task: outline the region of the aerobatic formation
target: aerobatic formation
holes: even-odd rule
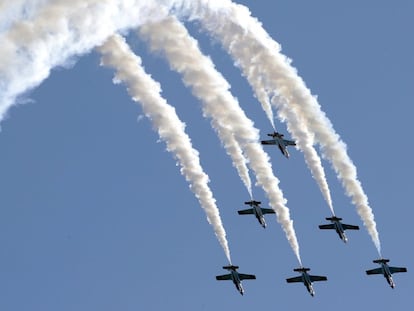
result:
[[[162,0],[156,1],[128,0],[75,0],[71,1],[11,1],[0,6],[0,33],[2,45],[2,56],[0,60],[0,121],[15,102],[18,96],[42,83],[50,73],[51,69],[64,63],[75,56],[86,53],[95,48],[102,55],[101,64],[115,70],[115,83],[124,83],[132,99],[138,103],[181,168],[181,172],[202,207],[230,264],[223,267],[229,274],[217,276],[216,280],[231,280],[243,296],[242,279],[256,279],[255,275],[239,273],[232,261],[226,234],[213,193],[208,184],[209,178],[201,166],[199,156],[174,108],[162,97],[160,85],[144,70],[140,57],[134,53],[120,33],[132,30],[155,52],[162,53],[172,69],[180,74],[184,83],[202,104],[203,115],[211,121],[211,125],[221,141],[250,197],[250,201],[244,202],[251,207],[237,212],[241,215],[254,215],[262,227],[266,229],[265,214],[275,214],[298,261],[300,267],[293,269],[301,275],[286,279],[287,283],[302,282],[313,297],[314,293],[312,282],[326,281],[328,277],[311,275],[302,263],[298,241],[285,197],[273,172],[269,157],[265,150],[275,157],[273,148],[278,148],[284,157],[289,158],[288,148],[294,147],[303,152],[305,161],[333,216],[325,218],[331,223],[319,225],[320,229],[334,229],[343,242],[348,242],[344,230],[359,230],[358,226],[345,224],[336,216],[324,170],[315,145],[319,145],[323,155],[332,165],[347,194],[351,199],[378,252],[379,258],[373,261],[382,267],[366,271],[367,275],[382,274],[393,289],[392,273],[407,272],[406,268],[388,266],[389,260],[382,257],[381,246],[373,212],[357,175],[356,167],[349,157],[344,144],[316,100],[285,56],[280,51],[280,46],[265,31],[258,20],[252,17],[247,7],[235,3],[230,0],[215,1],[201,0]],[[211,59],[202,53],[195,38],[191,37],[182,20],[195,22],[220,43],[233,59],[250,85],[273,129],[269,140],[260,140],[259,131],[247,116],[230,90],[230,85],[215,67]],[[264,208],[253,197],[250,170],[269,201],[270,208]],[[278,118],[286,124],[292,140],[286,139],[275,127],[273,109],[277,112]]]

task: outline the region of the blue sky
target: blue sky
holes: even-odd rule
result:
[[[273,1],[250,1],[237,1],[247,5],[275,40],[282,44],[283,53],[293,59],[293,63],[346,143],[374,212],[382,244],[384,257],[390,258],[393,265],[408,267],[409,273],[395,275],[396,288],[392,290],[381,276],[365,276],[365,270],[373,268],[377,253],[353,206],[338,182],[328,163],[324,162],[337,215],[349,223],[359,225],[362,230],[348,233],[349,243],[344,245],[334,232],[319,231],[318,227],[330,213],[298,150],[292,150],[288,161],[274,148],[266,148],[272,160],[274,172],[287,199],[300,245],[304,265],[311,267],[311,273],[328,275],[328,282],[315,284],[316,296],[312,299],[301,284],[287,284],[285,278],[295,276],[296,259],[279,225],[271,215],[267,217],[268,226],[264,231],[253,217],[236,215],[249,196],[208,121],[202,117],[201,105],[182,84],[179,75],[170,71],[165,60],[159,56],[149,54],[146,45],[131,34],[127,40],[142,58],[145,67],[162,85],[164,97],[176,108],[200,156],[218,204],[227,233],[234,264],[240,265],[240,272],[256,274],[258,280],[244,282],[245,296],[241,297],[230,282],[216,282],[215,275],[222,274],[226,259],[201,209],[171,156],[165,149],[138,105],[131,101],[123,85],[112,85],[113,72],[99,66],[99,55],[94,52],[80,57],[73,67],[55,70],[43,84],[25,96],[30,102],[14,107],[1,125],[0,142],[0,185],[1,189],[0,240],[1,249],[0,272],[0,308],[8,311],[27,310],[189,310],[283,308],[359,308],[403,310],[411,304],[412,285],[409,281],[413,259],[411,218],[412,164],[414,149],[410,143],[413,89],[414,46],[408,32],[413,28],[412,13],[414,6],[410,1],[379,2]],[[248,85],[218,43],[212,41],[194,25],[188,24],[191,33],[200,40],[201,46],[232,85],[232,91],[264,137],[271,127]],[[268,206],[261,189],[254,187],[254,197]],[[277,128],[286,132],[285,126],[277,121]]]

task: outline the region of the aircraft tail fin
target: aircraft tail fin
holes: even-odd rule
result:
[[[376,259],[378,260],[373,260],[374,263],[387,263],[391,260],[387,259]]]
[[[303,272],[310,271],[310,268],[306,268],[302,267],[301,268],[297,268],[293,269],[293,271],[298,272]]]
[[[243,203],[247,205],[255,204],[260,205],[261,203],[261,201],[260,201],[250,200],[252,201],[247,201]]]
[[[236,270],[240,267],[238,266],[233,265],[229,265],[227,266],[223,266],[223,269],[230,270]]]
[[[325,218],[326,220],[333,221],[340,221],[343,219],[335,216],[332,217],[329,217]]]

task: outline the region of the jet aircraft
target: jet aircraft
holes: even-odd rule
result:
[[[293,141],[284,139],[284,134],[279,133],[275,131],[273,132],[275,133],[268,134],[266,134],[274,139],[268,140],[262,140],[261,143],[263,145],[277,145],[283,155],[287,158],[289,158],[289,154],[287,150],[287,146],[296,146],[296,143]]]
[[[312,284],[312,282],[321,281],[327,281],[327,277],[325,276],[317,276],[308,274],[309,268],[300,267],[300,268],[293,269],[294,271],[302,273],[301,274],[301,276],[286,279],[287,283],[301,282],[304,284],[311,296],[314,296],[315,294]]]
[[[242,274],[237,272],[238,266],[231,265],[227,266],[223,266],[223,269],[229,270],[231,272],[228,274],[216,276],[216,280],[232,280],[237,289],[240,293],[242,295],[244,294],[244,290],[242,286],[242,280],[249,279],[256,279],[256,275]]]
[[[381,265],[381,266],[382,267],[374,269],[365,271],[367,275],[380,274],[382,274],[386,279],[389,285],[393,288],[395,287],[395,284],[393,280],[392,275],[394,273],[407,272],[407,269],[404,267],[391,267],[387,264],[389,261],[389,259],[385,259],[381,258],[382,259],[373,260],[374,263],[377,263]]]
[[[250,200],[252,201],[244,202],[244,204],[249,205],[253,208],[243,210],[239,210],[238,213],[240,215],[254,214],[257,219],[264,229],[265,227],[266,229],[266,223],[264,218],[264,214],[273,214],[276,212],[272,209],[262,208],[260,206],[261,202],[260,201]]]
[[[328,217],[324,219],[331,221],[331,224],[319,225],[320,230],[321,229],[332,229],[336,231],[339,236],[345,244],[348,240],[345,234],[345,230],[359,230],[359,226],[344,224],[341,222],[342,218],[336,217],[334,214],[332,217]]]

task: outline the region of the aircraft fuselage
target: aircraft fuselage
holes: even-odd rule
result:
[[[264,217],[264,216],[261,209],[259,205],[255,204],[254,203],[253,208],[255,216],[259,222],[261,224],[263,228],[266,228],[266,223]]]
[[[292,277],[285,280],[289,283],[294,283],[299,282],[303,283],[310,295],[313,296],[315,295],[315,291],[314,291],[312,283],[318,281],[327,281],[327,277],[325,276],[310,275],[307,271],[311,270],[308,268],[301,267],[299,268],[294,269],[294,271],[299,272],[301,275],[297,277]]]
[[[324,218],[332,223],[328,224],[319,225],[320,230],[321,229],[330,229],[335,230],[338,235],[345,244],[348,240],[346,235],[345,234],[345,230],[359,230],[359,226],[353,225],[345,224],[341,222],[342,218],[337,217],[334,215],[331,217]]]
[[[277,145],[282,154],[287,158],[289,158],[289,153],[287,149],[287,146],[290,145],[295,145],[297,144],[293,141],[287,140],[284,139],[284,135],[277,132],[273,132],[275,133],[267,134],[267,135],[273,138],[271,139],[273,140],[265,140],[261,142],[263,144]]]
[[[240,293],[242,295],[244,294],[244,290],[242,286],[241,281],[239,277],[239,275],[237,271],[232,270],[230,271],[232,280],[237,289]]]
[[[381,263],[382,271],[383,269],[383,274],[391,288],[394,288],[395,286],[395,284],[393,280],[391,270],[390,272],[389,266],[385,263]]]
[[[373,269],[365,271],[367,272],[365,273],[369,275],[382,274],[387,281],[391,288],[395,288],[395,284],[392,277],[392,274],[395,273],[407,272],[407,268],[403,267],[399,267],[391,266],[388,265],[389,259],[380,258],[380,259],[373,260],[374,263],[380,264],[380,268]]]
[[[343,229],[342,224],[340,221],[333,221],[334,225],[335,225],[335,229],[337,233],[341,239],[344,243],[347,243],[348,240],[345,234],[345,230]]]
[[[253,200],[251,201],[245,202],[245,204],[249,205],[252,207],[253,213],[258,221],[264,229],[265,227],[266,229],[266,223],[264,217],[264,215],[260,206],[260,203],[262,202]]]
[[[276,133],[277,134],[271,134],[271,135],[275,141],[275,142],[277,145],[282,154],[287,158],[289,158],[289,154],[287,150],[286,145],[283,138],[283,136],[285,135]]]
[[[314,296],[315,293],[308,273],[306,272],[302,272],[302,276],[303,282],[311,296]]]
[[[216,280],[231,280],[241,295],[245,294],[244,293],[244,290],[242,286],[242,280],[248,279],[253,280],[251,279],[256,279],[256,275],[238,273],[237,270],[240,267],[231,264],[227,266],[223,266],[223,270],[224,268],[230,272],[228,274],[220,275],[216,276]]]

